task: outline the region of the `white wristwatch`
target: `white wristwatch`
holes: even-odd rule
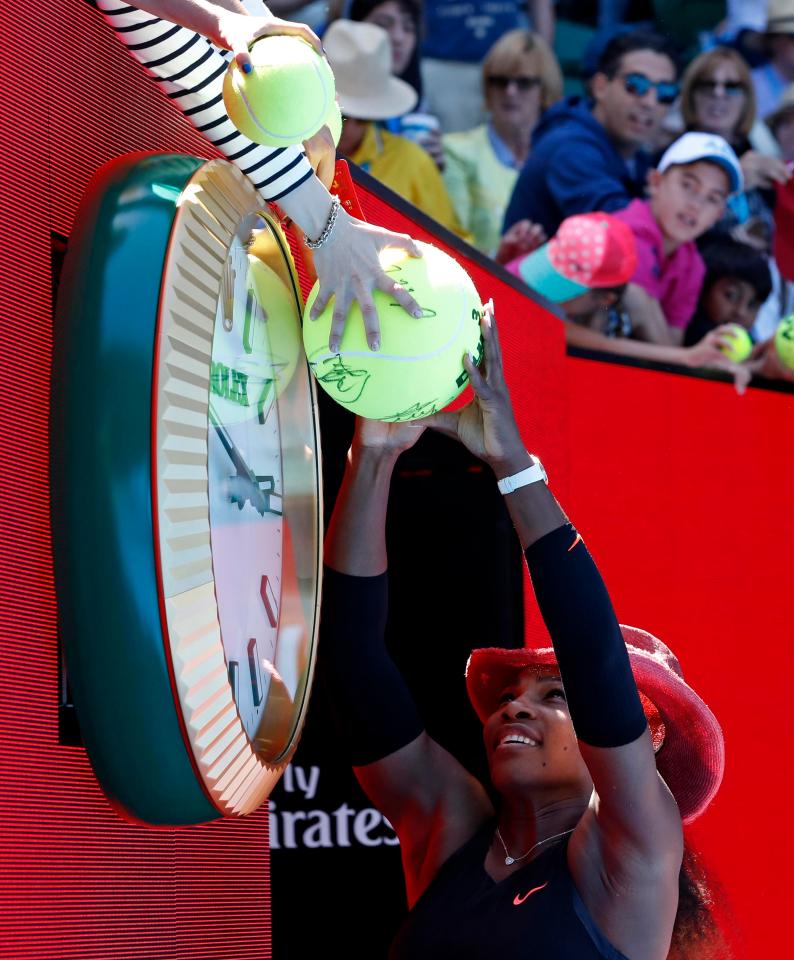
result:
[[[542,481],[548,483],[547,474],[542,464],[538,458],[532,454],[529,454],[532,465],[524,470],[510,476],[505,477],[499,480],[497,485],[501,494],[505,495],[511,493],[521,487],[537,482]]]

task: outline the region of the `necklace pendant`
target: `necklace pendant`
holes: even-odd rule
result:
[[[505,856],[505,865],[512,865],[515,861],[515,859],[509,856]]]

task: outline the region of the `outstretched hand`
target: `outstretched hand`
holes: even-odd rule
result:
[[[494,259],[499,263],[504,265],[521,256],[528,254],[542,245],[547,239],[544,229],[540,224],[524,219],[513,224],[502,237]]]
[[[490,301],[486,306],[481,321],[481,328],[484,350],[482,369],[477,368],[470,354],[464,358],[464,366],[469,375],[475,397],[464,407],[455,411],[443,411],[414,422],[431,427],[461,441],[471,453],[490,464],[496,472],[513,473],[517,467],[528,466],[528,456],[517,425],[504,376],[501,348],[493,317],[493,305]]]
[[[365,450],[397,456],[412,447],[418,440],[427,428],[423,421],[388,422],[357,417],[353,445],[354,450],[360,451]]]
[[[373,351],[380,348],[380,329],[378,316],[372,294],[373,289],[378,289],[388,294],[413,317],[421,318],[423,310],[403,286],[395,282],[380,264],[379,253],[387,247],[395,247],[405,250],[411,257],[421,257],[421,252],[413,239],[404,234],[393,233],[383,228],[357,220],[341,209],[329,241],[314,252],[314,263],[320,286],[319,292],[310,312],[310,320],[315,320],[333,297],[334,302],[329,344],[331,352],[338,351],[348,314],[354,301],[358,302],[363,316],[368,345]]]
[[[733,376],[735,389],[739,395],[743,395],[753,375],[753,371],[749,364],[731,361],[724,352],[732,347],[732,324],[723,324],[709,331],[698,343],[686,348],[688,365],[708,369],[715,369],[727,372]]]
[[[252,70],[249,48],[255,40],[265,36],[276,35],[296,36],[311,45],[319,55],[323,55],[322,45],[316,34],[305,24],[288,21],[274,16],[253,16],[229,12],[218,17],[217,34],[209,37],[215,44],[232,52],[239,67],[246,73]]]

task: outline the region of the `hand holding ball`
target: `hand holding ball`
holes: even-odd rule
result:
[[[233,60],[224,78],[223,97],[228,115],[235,127],[252,141],[274,147],[284,147],[300,143],[314,135],[325,123],[335,103],[335,85],[333,73],[326,59],[318,54],[308,43],[296,37],[275,34],[255,41],[250,50],[252,71],[245,74]]]
[[[304,312],[303,335],[307,358],[318,383],[338,402],[361,417],[389,421],[405,421],[425,416],[444,408],[461,393],[469,381],[462,357],[470,352],[478,363],[481,353],[480,319],[483,305],[471,278],[454,259],[430,244],[418,242],[424,256],[418,259],[392,247],[381,253],[381,266],[396,282],[406,287],[423,309],[423,318],[412,318],[391,295],[375,289],[373,297],[380,323],[381,347],[378,352],[369,351],[360,307],[355,303],[349,314],[338,352],[331,353],[328,347],[333,311],[332,301],[314,322],[308,318],[318,291],[317,283],[309,295]]]
[[[753,347],[753,343],[746,329],[737,324],[733,323],[727,325],[728,329],[724,330],[721,334],[730,342],[719,347],[729,360],[736,363],[740,363],[746,360],[751,354]]]
[[[790,314],[781,321],[776,330],[774,341],[776,351],[781,362],[790,369],[794,371],[794,314]]]

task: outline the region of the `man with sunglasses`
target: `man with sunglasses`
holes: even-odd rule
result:
[[[504,230],[525,219],[540,224],[551,237],[565,218],[571,215],[598,210],[613,211],[626,207],[633,198],[643,195],[649,158],[644,148],[653,144],[664,117],[678,95],[677,70],[674,51],[665,37],[645,31],[618,35],[604,49],[596,72],[589,82],[590,97],[571,97],[547,111],[533,134],[532,151],[518,179],[505,215]]]

